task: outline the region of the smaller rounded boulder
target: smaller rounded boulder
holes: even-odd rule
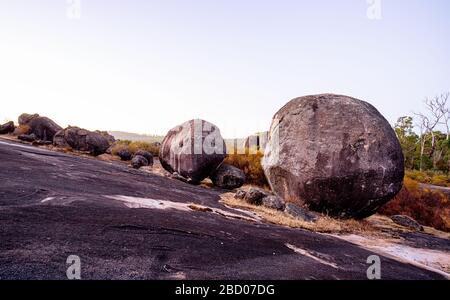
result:
[[[241,187],[245,182],[245,175],[243,171],[231,165],[227,164],[223,164],[209,176],[212,181],[214,185],[220,188],[233,190],[232,189]]]
[[[224,141],[217,126],[204,120],[195,119],[186,122],[170,130],[165,137],[161,145],[159,156],[160,161],[163,168],[172,174],[177,173],[188,182],[196,185],[213,173],[226,157],[226,146]]]
[[[136,155],[132,158],[131,163],[131,164],[134,169],[138,169],[144,166],[148,166],[149,164],[147,160],[144,156],[138,155]]]

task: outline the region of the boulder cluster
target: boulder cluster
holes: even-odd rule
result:
[[[317,215],[311,211],[342,218],[364,218],[373,214],[399,192],[402,186],[404,174],[404,159],[399,142],[393,129],[383,116],[369,103],[346,96],[330,94],[322,94],[297,98],[290,101],[274,115],[270,130],[245,139],[244,147],[265,151],[261,164],[272,192],[268,193],[261,189],[239,190],[235,196],[252,204],[280,210],[306,221],[314,221]],[[160,146],[159,159],[163,168],[171,173],[173,177],[192,184],[197,184],[209,177],[215,186],[225,189],[241,188],[245,181],[244,171],[223,162],[227,155],[225,142],[217,126],[204,120],[194,119],[172,128],[165,137]],[[106,132],[90,131],[76,127],[62,128],[50,119],[37,115],[23,114],[18,118],[22,133],[18,139],[42,144],[51,143],[59,147],[67,147],[97,155],[110,152],[115,139]],[[116,153],[122,160],[131,161],[132,168],[153,165],[153,155],[142,150],[132,153],[125,148]],[[0,134],[10,133],[15,130],[12,121],[0,126]],[[394,217],[393,221],[418,228],[417,224],[404,217]]]
[[[99,155],[104,154],[107,150],[115,141],[114,137],[103,131],[91,131],[77,127],[70,126],[64,129],[52,120],[38,114],[27,114],[25,113],[19,116],[18,121],[19,127],[16,129],[12,121],[0,126],[0,134],[11,133],[18,131],[18,139],[24,141],[33,143],[35,145],[53,145],[57,147],[68,148],[89,153],[93,155]]]
[[[122,161],[131,161],[131,166],[136,169],[138,169],[145,166],[153,166],[154,161],[153,160],[153,156],[150,152],[143,150],[139,150],[134,153],[134,154],[130,151],[127,149],[120,149],[116,154],[120,157]]]

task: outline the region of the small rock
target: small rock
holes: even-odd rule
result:
[[[150,152],[142,150],[139,150],[133,155],[138,156],[142,156],[148,161],[148,165],[153,166],[153,156]]]
[[[282,210],[281,211],[285,209],[285,202],[281,197],[273,195],[269,195],[271,196],[264,197],[262,200],[262,205],[266,207],[278,210]]]
[[[242,190],[238,190],[235,195],[234,198],[237,199],[244,199],[247,193],[246,191]]]
[[[122,149],[117,152],[117,156],[119,156],[120,157],[122,161],[130,161],[132,159],[132,155],[130,151],[126,149]]]
[[[317,215],[303,208],[291,203],[287,203],[286,205],[285,212],[290,215],[300,220],[302,220],[306,222],[314,222],[318,219]]]
[[[133,168],[138,169],[142,167],[143,166],[148,166],[149,164],[147,160],[144,156],[139,155],[135,155],[131,161],[131,164]]]
[[[192,182],[192,180],[188,178],[186,178],[182,176],[177,172],[173,172],[175,173],[170,174],[170,178],[178,180],[186,183],[197,184],[197,183]]]
[[[269,194],[262,190],[257,188],[251,188],[246,194],[244,198],[245,201],[251,204],[260,205],[262,204],[262,200],[263,198],[268,196]]]
[[[14,132],[15,129],[14,122],[10,121],[2,125],[0,125],[0,134],[6,134]]]
[[[35,134],[33,133],[31,134],[23,134],[18,136],[18,139],[23,141],[30,142],[34,142],[37,138]]]
[[[418,223],[417,221],[410,217],[405,215],[395,215],[391,217],[392,221],[397,224],[417,231],[422,231],[424,230],[423,226]]]
[[[243,171],[231,165],[226,164],[222,164],[219,168],[212,173],[209,177],[212,181],[214,185],[220,188],[228,189],[232,189],[241,187],[245,182],[245,175]]]

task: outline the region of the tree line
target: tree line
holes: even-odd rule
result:
[[[413,113],[413,116],[403,116],[398,119],[394,126],[395,131],[404,153],[406,169],[423,171],[428,170],[439,171],[448,173],[450,168],[450,110],[448,101],[449,97],[449,93],[443,93],[443,94],[430,98],[425,99],[424,104],[424,112],[417,113]]]

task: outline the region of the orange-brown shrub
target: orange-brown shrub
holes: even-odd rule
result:
[[[20,126],[16,127],[14,133],[13,131],[13,135],[18,136],[24,134],[28,134],[30,132],[31,128],[27,125],[18,125]]]
[[[450,202],[449,197],[440,192],[420,188],[418,182],[406,177],[404,181],[404,187],[395,198],[381,208],[379,212],[382,214],[389,216],[400,214],[409,216],[413,218],[423,225],[430,226],[440,230],[450,232]]]
[[[261,160],[263,156],[263,153],[259,151],[254,151],[255,153],[250,152],[247,148],[244,154],[229,154],[225,160],[225,163],[232,165],[240,169],[245,173],[246,177],[246,183],[256,185],[261,187],[268,188],[269,186],[266,178],[261,164]]]

